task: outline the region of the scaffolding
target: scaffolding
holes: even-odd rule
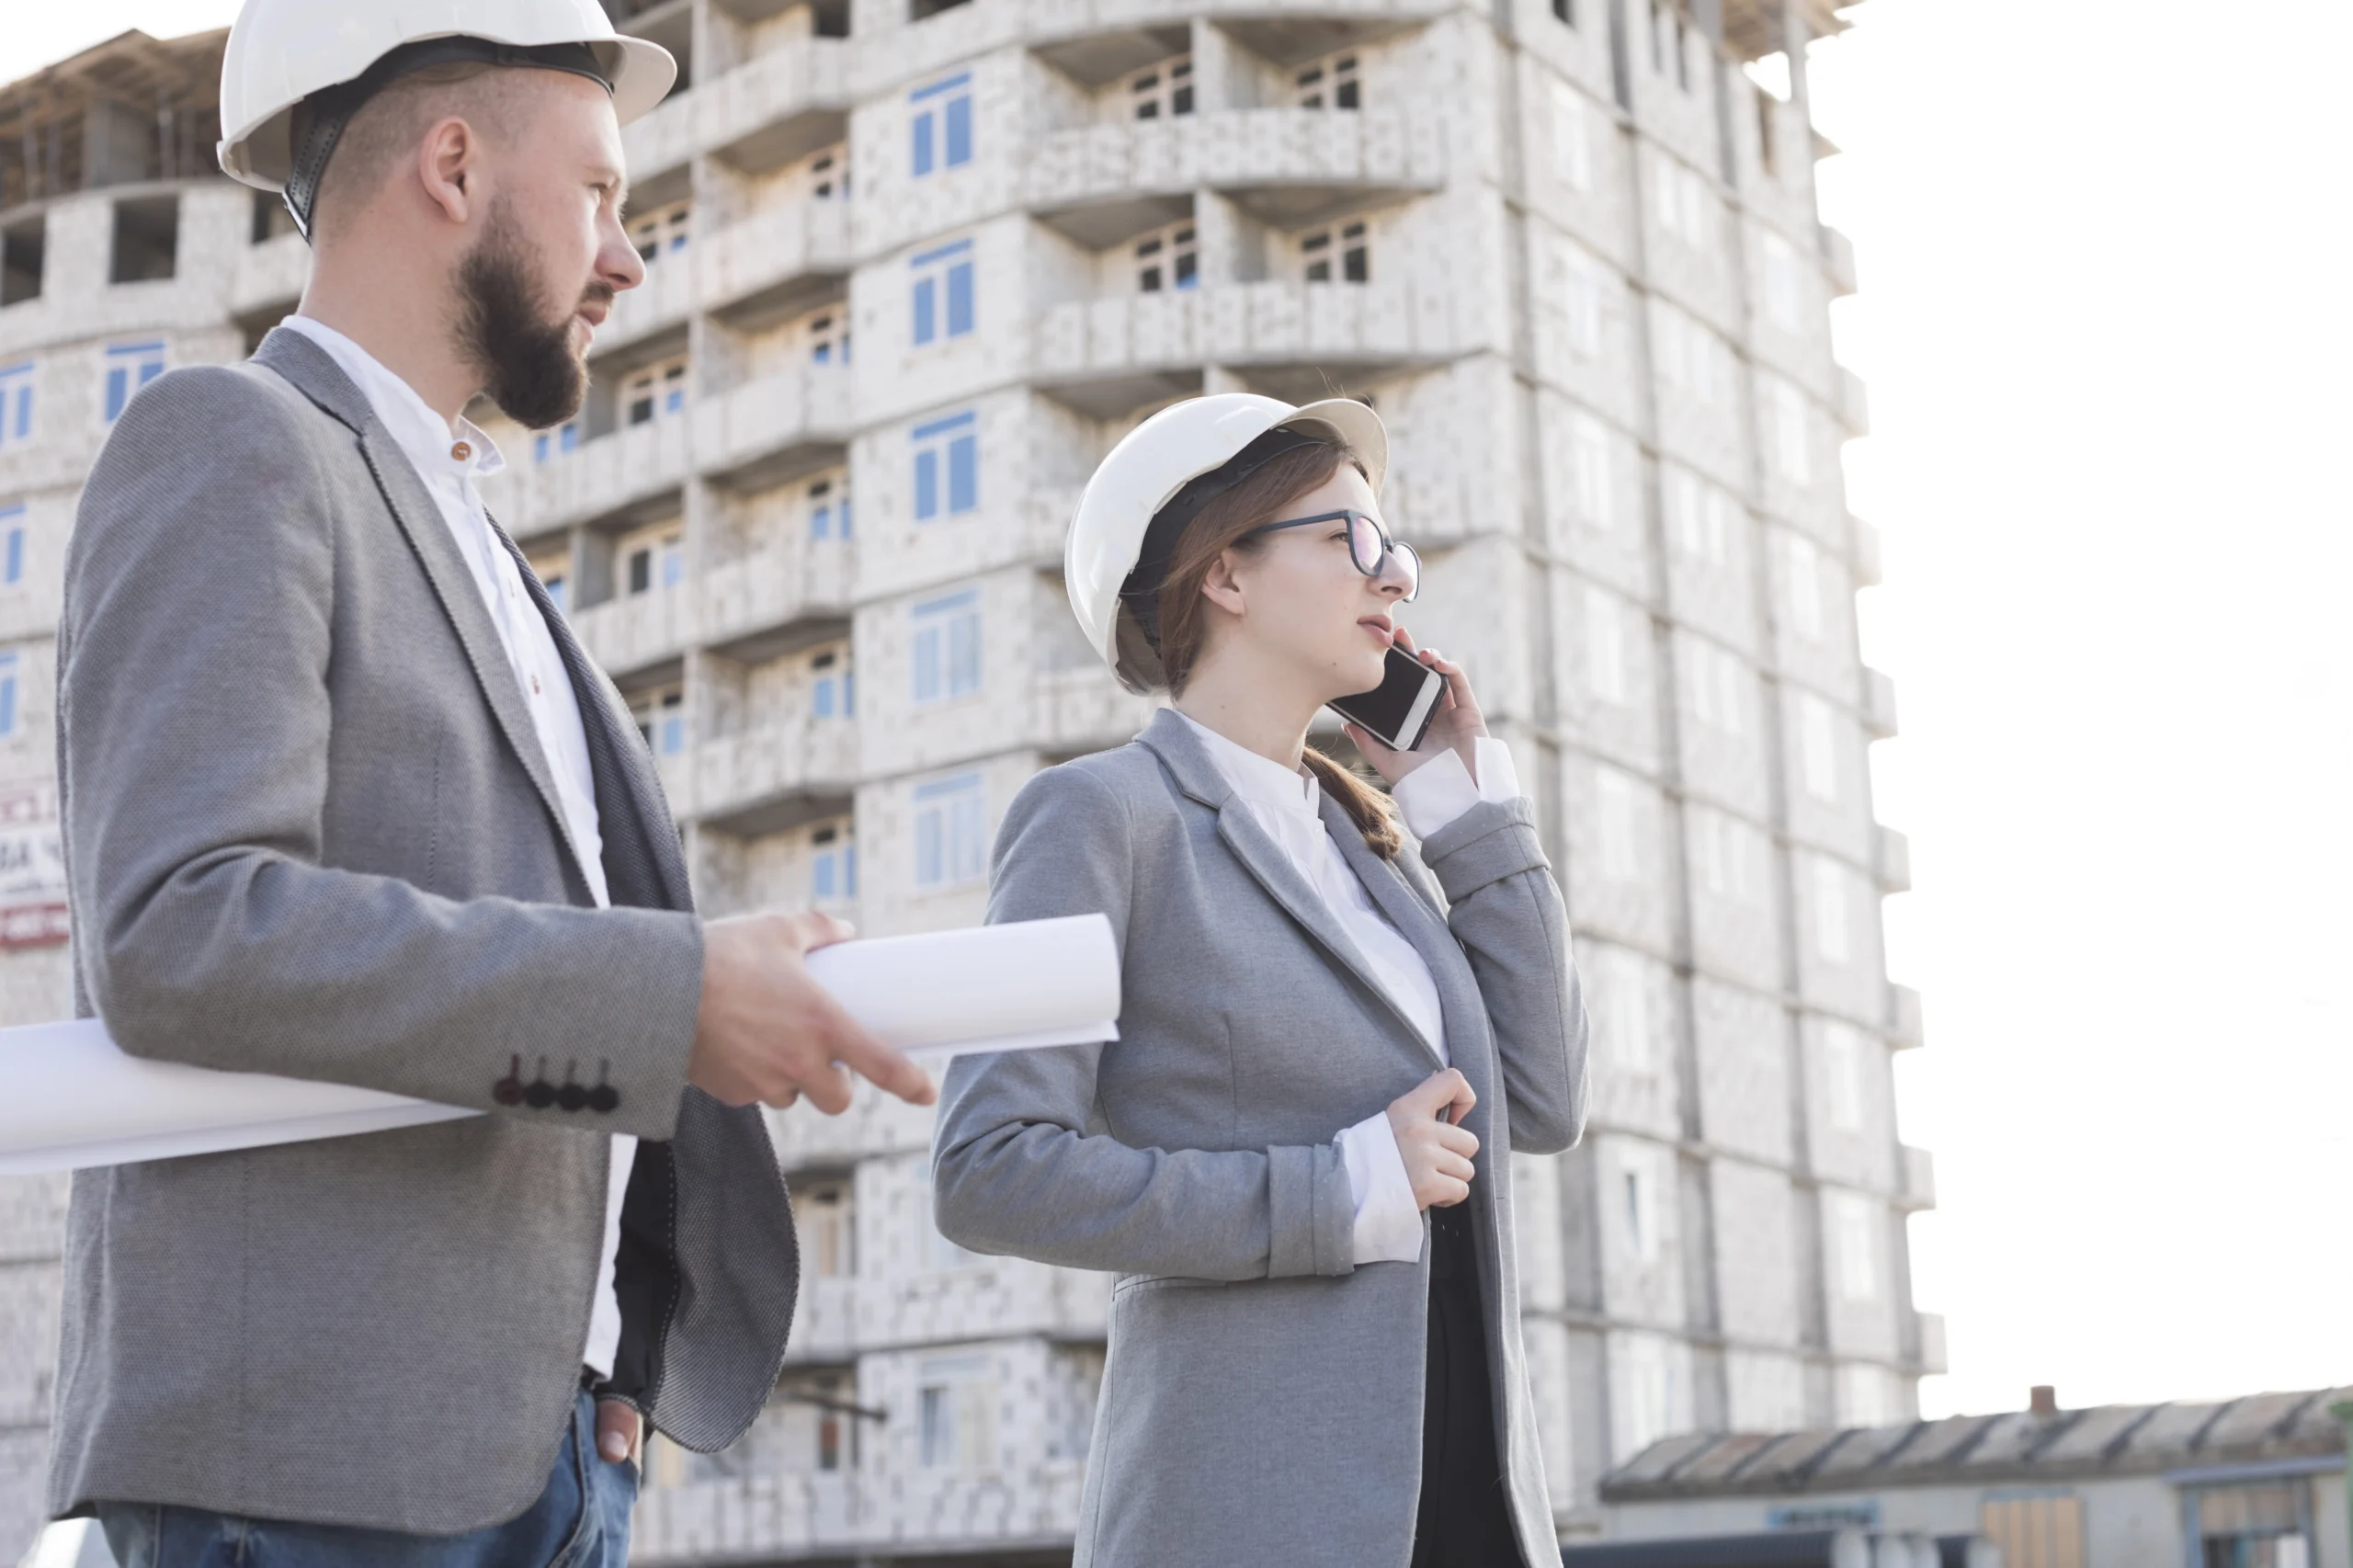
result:
[[[218,90],[227,28],[164,41],[134,28],[0,89],[0,214],[28,204],[102,187],[215,176],[214,149],[219,138]]]

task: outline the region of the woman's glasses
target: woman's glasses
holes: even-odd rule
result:
[[[1346,521],[1349,555],[1356,569],[1368,578],[1380,579],[1391,560],[1394,560],[1406,586],[1401,602],[1411,602],[1417,597],[1421,568],[1419,557],[1411,546],[1394,541],[1371,517],[1353,510],[1338,510],[1309,517],[1268,523],[1248,530],[1242,538],[1246,539],[1279,530]]]

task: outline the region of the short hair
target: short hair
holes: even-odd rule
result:
[[[458,62],[426,67],[399,77],[370,97],[350,119],[335,143],[320,181],[313,210],[313,232],[325,237],[381,189],[396,165],[414,153],[423,132],[444,119],[457,117],[495,142],[510,141],[517,129],[516,69],[478,62]],[[306,103],[296,108],[290,128],[293,146],[301,146],[311,125]]]

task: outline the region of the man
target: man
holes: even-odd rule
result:
[[[643,271],[619,222],[626,187],[618,125],[664,95],[676,67],[660,49],[616,36],[595,0],[473,0],[466,36],[449,36],[448,0],[247,0],[223,67],[223,167],[284,191],[316,255],[301,309],[242,367],[184,369],[155,381],[124,413],[88,479],[69,557],[60,636],[59,737],[79,998],[132,1054],[372,1086],[491,1113],[409,1131],[84,1172],[74,1187],[50,1504],[57,1515],[96,1511],[126,1563],[619,1564],[625,1555],[641,1414],[692,1449],[732,1442],[759,1412],[780,1366],[798,1278],[790,1210],[756,1102],[845,1107],[850,1067],[917,1104],[933,1096],[921,1071],[858,1028],[805,974],[801,953],[847,933],[818,915],[699,922],[655,774],[615,689],[585,659],[473,488],[501,460],[460,411],[480,392],[528,426],[558,424],[579,408],[594,328]]]

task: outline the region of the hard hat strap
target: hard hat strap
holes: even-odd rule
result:
[[[293,153],[291,169],[283,189],[284,201],[299,231],[309,241],[319,187],[330,157],[349,121],[370,98],[394,80],[421,70],[449,63],[476,63],[562,71],[597,81],[610,94],[614,82],[589,43],[573,42],[525,47],[471,37],[452,36],[421,40],[401,46],[381,56],[361,76],[315,92],[303,100],[311,112],[309,127]]]
[[[1146,529],[1137,562],[1124,583],[1120,595],[1153,650],[1159,651],[1158,599],[1186,528],[1209,503],[1238,485],[1276,457],[1304,447],[1333,444],[1330,435],[1279,426],[1260,435],[1222,464],[1188,481],[1154,516]]]

